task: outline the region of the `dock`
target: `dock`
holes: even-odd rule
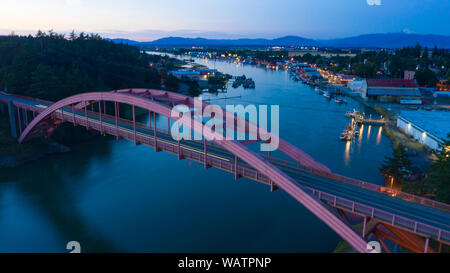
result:
[[[382,126],[388,122],[387,120],[383,119],[383,117],[382,117],[379,119],[374,119],[370,116],[369,118],[366,118],[365,115],[355,110],[352,112],[347,112],[346,115],[347,117],[352,118],[359,124],[376,125]]]

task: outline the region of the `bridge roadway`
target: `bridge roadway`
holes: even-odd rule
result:
[[[406,200],[388,194],[364,188],[348,183],[338,181],[312,173],[279,160],[270,160],[270,162],[295,180],[298,185],[302,185],[318,198],[332,206],[363,216],[375,218],[387,224],[411,231],[437,240],[447,244],[450,244],[450,212]],[[178,143],[167,132],[157,128],[157,146],[163,150],[180,155],[180,151],[177,147],[181,148],[181,156],[203,163],[204,154],[203,141],[189,141],[183,140]],[[217,145],[207,145],[207,163],[220,169],[234,173],[235,156],[231,153]],[[88,127],[95,129],[99,129],[106,133],[116,132],[116,124],[114,116],[102,115],[101,123],[98,112],[88,112]],[[154,130],[147,125],[140,123],[136,123],[136,135],[142,144],[153,146],[154,140]],[[246,163],[238,160],[238,166],[237,170],[242,176],[270,185],[270,181],[264,179],[264,175],[255,174],[256,170]],[[68,122],[72,122],[75,116],[77,125],[85,125],[86,118],[84,110],[75,111],[75,115],[70,109],[65,108],[62,113],[60,109],[55,113]],[[0,93],[0,100],[6,101],[12,99],[15,103],[28,105],[37,110],[46,108],[50,105],[44,102],[10,96]],[[128,133],[128,140],[134,140],[134,126],[130,120],[118,119],[118,129]],[[218,166],[217,161],[221,161]]]

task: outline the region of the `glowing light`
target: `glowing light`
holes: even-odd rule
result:
[[[344,162],[347,167],[350,161],[350,153],[351,143],[352,142],[348,141],[346,143],[345,151],[345,155],[344,160],[345,158]]]
[[[376,143],[376,145],[379,145],[381,141],[382,130],[383,128],[384,127],[380,126],[377,136]]]
[[[427,136],[426,132],[423,132],[422,135],[422,139],[425,140]]]

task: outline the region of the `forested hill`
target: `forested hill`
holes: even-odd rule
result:
[[[158,57],[141,53],[139,49],[135,47],[104,40],[99,36],[94,34],[86,35],[82,33],[78,35],[73,33],[67,37],[53,32],[45,33],[39,31],[36,36],[21,37],[15,36],[0,37],[0,90],[6,90],[11,93],[41,98],[55,101],[81,92],[102,91],[125,88],[160,88],[160,78],[156,70],[149,66],[150,61],[155,62]]]

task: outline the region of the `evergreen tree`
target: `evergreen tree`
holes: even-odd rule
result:
[[[386,180],[390,181],[392,178],[394,181],[394,183],[399,182],[403,182],[405,177],[410,173],[411,162],[410,161],[403,145],[399,144],[395,149],[394,147],[393,156],[391,157],[386,157],[385,162],[381,165],[380,171]]]
[[[73,30],[67,39],[62,35],[51,30],[47,33],[38,31],[35,37],[30,36],[26,37],[12,36],[0,37],[0,89],[6,88],[11,93],[51,100],[58,100],[82,92],[103,91],[126,88],[160,88],[160,77],[156,70],[149,66],[149,62],[159,62],[163,57],[149,55],[141,52],[139,48],[104,40],[98,34],[88,34],[82,33],[77,36]]]
[[[429,183],[435,188],[436,200],[443,202],[450,203],[450,148],[444,148],[446,147],[450,147],[450,135],[447,137],[449,138],[444,145],[443,149],[438,153],[438,159],[431,165],[429,175]]]

